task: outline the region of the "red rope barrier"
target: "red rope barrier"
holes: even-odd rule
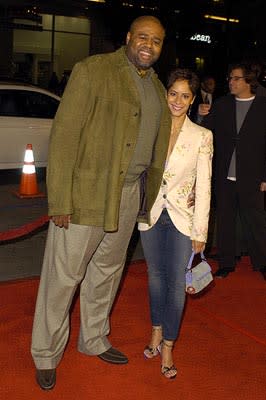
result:
[[[28,234],[40,227],[44,225],[49,221],[50,217],[48,216],[41,216],[41,217],[34,221],[24,225],[18,228],[11,229],[5,232],[0,232],[0,241],[6,241],[10,240],[27,235]]]

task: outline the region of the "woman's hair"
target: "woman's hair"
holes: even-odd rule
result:
[[[250,89],[252,94],[256,93],[256,91],[258,84],[256,71],[253,69],[251,64],[247,63],[237,63],[230,65],[228,71],[228,77],[232,70],[238,69],[242,70],[242,73],[245,79],[245,82],[249,84],[250,84]]]
[[[188,84],[193,95],[194,96],[195,96],[200,85],[200,81],[199,78],[196,73],[195,73],[189,69],[185,68],[177,68],[173,70],[172,71],[169,76],[166,87],[167,91],[171,88],[175,81],[180,80],[184,80],[188,81]]]

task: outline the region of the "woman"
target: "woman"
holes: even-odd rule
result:
[[[191,70],[177,68],[171,73],[167,85],[167,101],[172,117],[171,133],[167,158],[162,183],[156,200],[152,208],[150,218],[150,225],[143,223],[139,223],[140,234],[143,248],[148,267],[148,275],[152,331],[150,343],[144,350],[145,357],[149,359],[161,354],[161,373],[170,380],[176,377],[177,371],[173,361],[172,351],[174,343],[178,335],[185,301],[185,272],[192,250],[196,253],[203,252],[207,238],[210,203],[212,157],[213,153],[212,132],[193,123],[187,116],[199,85],[198,77]],[[189,195],[195,190],[195,205],[190,207]]]

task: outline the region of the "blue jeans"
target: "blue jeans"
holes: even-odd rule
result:
[[[192,248],[191,239],[178,231],[172,222],[165,208],[156,224],[150,229],[146,231],[140,231],[141,242],[148,267],[148,277],[151,319],[153,326],[162,326],[164,339],[169,340],[174,340],[177,338],[182,318],[185,300],[185,270],[192,252]]]

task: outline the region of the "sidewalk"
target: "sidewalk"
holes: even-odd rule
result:
[[[0,241],[0,281],[36,276],[40,274],[47,229],[47,224],[29,234],[25,235],[9,241]],[[3,233],[15,228],[19,228],[27,224],[35,221],[42,216],[47,215],[47,197],[42,198],[20,199],[13,194],[13,190],[18,190],[18,184],[0,185],[0,232]],[[39,183],[39,190],[45,192],[45,182]]]
[[[31,233],[8,241],[0,241],[0,281],[32,277],[40,275],[44,250],[47,231],[47,223]],[[0,232],[3,233],[15,228],[19,228],[35,221],[39,218],[47,215],[47,197],[42,198],[20,199],[13,194],[13,191],[18,189],[18,185],[12,184],[0,185]],[[128,260],[132,261],[136,260],[143,259],[143,254],[139,239],[137,230],[135,230],[130,243],[128,251]],[[43,181],[38,185],[41,192],[46,192],[45,184]]]

